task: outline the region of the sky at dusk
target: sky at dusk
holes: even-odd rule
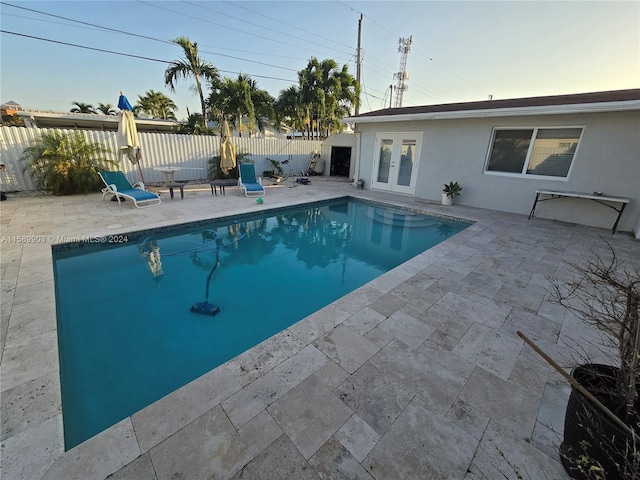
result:
[[[604,1],[392,1],[37,1],[0,1],[1,103],[14,100],[25,108],[66,112],[72,108],[72,102],[116,104],[121,89],[133,104],[149,90],[161,91],[175,102],[179,120],[201,110],[197,96],[192,90],[193,79],[178,80],[175,93],[164,84],[164,72],[171,61],[182,58],[182,49],[170,41],[182,35],[199,44],[200,56],[217,67],[222,76],[235,78],[239,72],[251,76],[260,88],[277,97],[280,91],[297,84],[297,71],[304,69],[311,57],[334,59],[355,77],[358,23],[362,14],[362,90],[361,113],[390,106],[389,90],[400,67],[399,38],[413,38],[412,47],[407,57],[408,87],[403,96],[403,106],[422,105],[496,99],[589,92],[640,87],[640,2]]]

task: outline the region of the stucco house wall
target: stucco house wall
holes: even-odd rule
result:
[[[629,197],[632,201],[625,209],[618,227],[618,231],[632,231],[640,215],[640,111],[634,110],[611,112],[541,115],[527,115],[491,118],[473,118],[362,123],[357,125],[360,138],[360,152],[356,175],[365,178],[365,185],[371,185],[375,152],[376,134],[422,132],[423,139],[419,161],[415,197],[440,202],[444,182],[457,181],[463,186],[462,196],[456,198],[456,203],[477,207],[528,215],[534,201],[536,189],[589,192],[599,191],[607,195]],[[539,127],[543,126],[571,127],[576,126],[585,127],[567,179],[514,176],[484,172],[491,143],[493,129],[500,127]],[[538,203],[535,216],[611,229],[617,212],[589,200],[564,198]]]

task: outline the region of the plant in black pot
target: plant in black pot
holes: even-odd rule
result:
[[[576,366],[570,375],[583,389],[572,383],[572,390],[565,417],[564,438],[560,448],[561,459],[568,473],[575,479],[640,479],[640,443],[637,436],[640,432],[640,422],[638,392],[640,388],[639,372],[640,368],[640,267],[637,257],[621,258],[608,242],[607,248],[593,257],[571,265],[575,278],[567,283],[551,279],[552,293],[555,301],[594,327],[602,334],[603,346],[616,355],[609,365],[585,362]],[[586,352],[589,346],[582,346]]]

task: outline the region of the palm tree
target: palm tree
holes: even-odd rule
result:
[[[275,103],[274,108],[274,118],[277,129],[280,130],[280,125],[283,124],[297,131],[303,131],[305,127],[304,121],[305,113],[305,108],[301,100],[300,92],[296,86],[292,86],[284,90],[280,91],[278,98]]]
[[[188,37],[181,36],[171,41],[183,48],[184,54],[184,58],[172,62],[165,72],[165,84],[170,87],[171,91],[175,92],[175,82],[180,77],[185,78],[193,76],[196,82],[196,90],[199,96],[202,110],[203,120],[203,125],[206,129],[206,107],[202,84],[203,80],[209,81],[212,85],[216,85],[219,80],[218,70],[214,65],[201,59],[198,53],[198,46],[196,42],[191,42]]]
[[[305,115],[303,120],[309,136],[314,130],[323,136],[326,136],[340,130],[340,118],[349,112],[351,106],[355,104],[358,93],[357,81],[349,74],[345,64],[340,70],[335,60],[326,59],[321,62],[313,56],[304,70],[298,72],[299,82],[299,92],[304,109]]]
[[[97,111],[99,111],[105,115],[116,115],[116,110],[114,109],[112,104],[108,103],[107,104],[99,103],[98,106]]]
[[[178,124],[174,128],[175,133],[181,134],[198,135],[215,135],[213,130],[208,128],[203,127],[202,114],[198,113],[189,114],[188,110],[187,108],[188,117],[186,122]]]
[[[71,104],[76,106],[70,109],[70,112],[75,113],[96,113],[94,107],[90,104],[75,101]]]
[[[209,99],[211,111],[211,117],[219,122],[226,117],[232,126],[237,129],[242,137],[242,131],[246,128],[250,135],[255,132],[256,128],[260,131],[264,131],[266,124],[265,119],[272,119],[274,99],[265,91],[257,88],[257,83],[247,75],[239,74],[237,79],[225,78],[218,88],[214,88]]]
[[[268,121],[275,125],[279,130],[279,125],[276,124],[275,119],[275,99],[265,90],[259,89],[255,86],[255,82],[251,80],[253,87],[251,91],[251,97],[255,110],[255,118],[257,127],[260,132],[264,132]]]
[[[137,112],[141,111],[153,118],[176,120],[175,110],[178,108],[171,99],[162,93],[152,90],[148,90],[144,96],[138,96],[138,102],[134,110]]]

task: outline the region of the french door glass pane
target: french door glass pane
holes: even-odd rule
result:
[[[391,157],[393,145],[393,140],[389,139],[382,139],[381,142],[379,157],[379,162],[377,176],[377,182],[382,183],[389,183],[389,174],[391,161]]]
[[[410,186],[411,178],[413,167],[413,155],[415,154],[416,146],[416,140],[403,140],[400,161],[400,168],[399,168],[397,184],[403,186]]]

